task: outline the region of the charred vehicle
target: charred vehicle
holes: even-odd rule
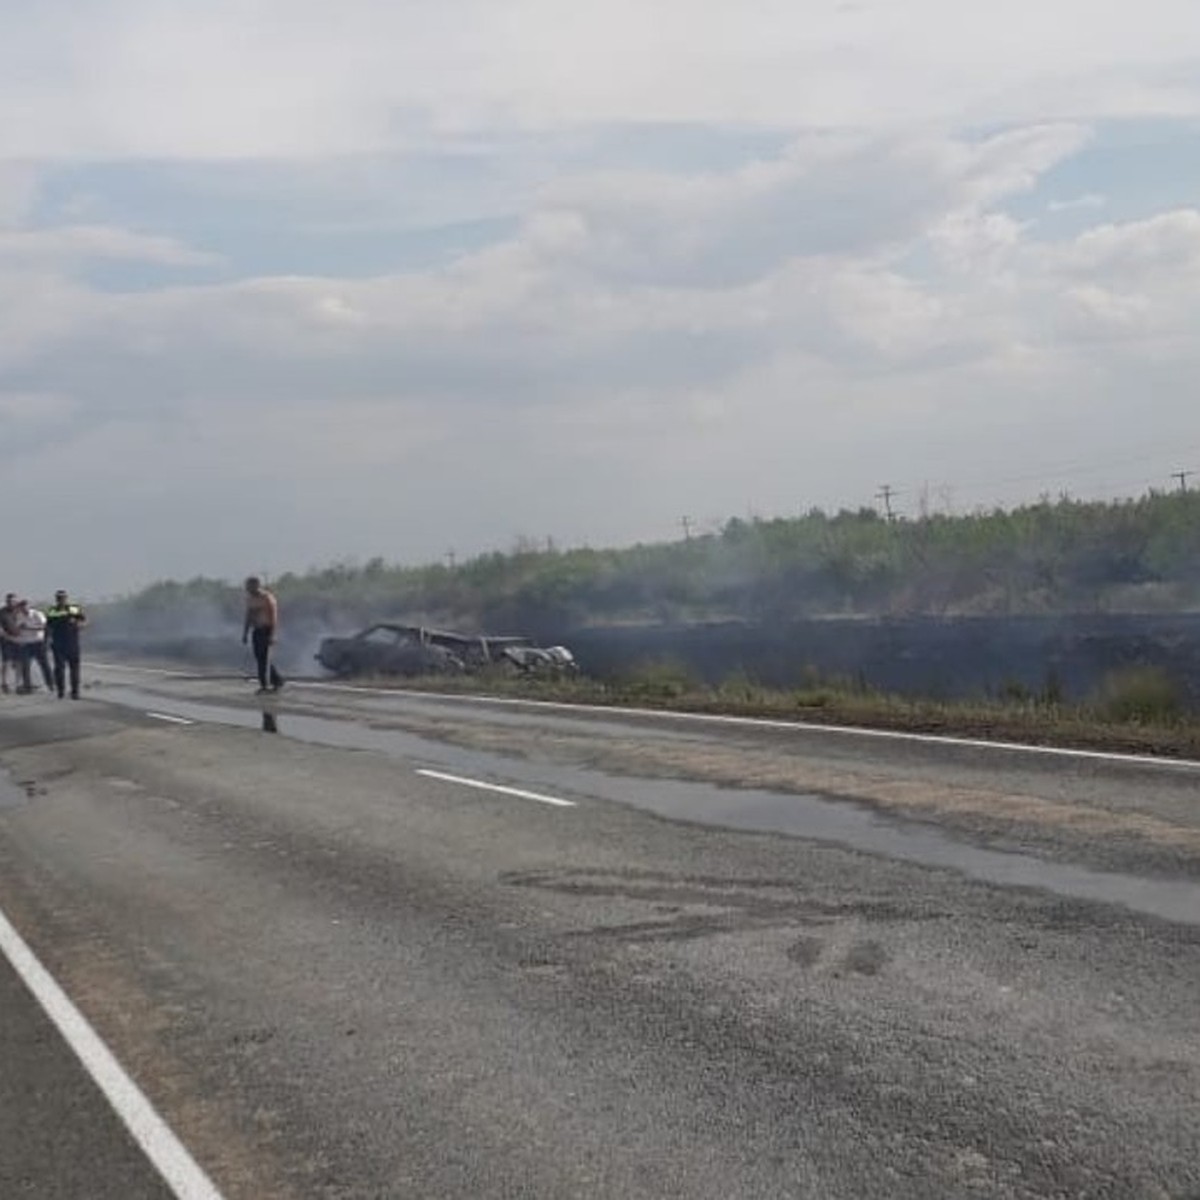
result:
[[[476,671],[491,665],[503,665],[523,674],[560,674],[577,670],[573,655],[564,647],[538,648],[530,638],[521,636],[474,636],[410,625],[379,623],[351,636],[326,638],[321,642],[316,657],[321,666],[339,676],[372,675],[415,676],[429,674],[454,674]]]
[[[563,646],[540,647],[525,644],[505,647],[502,652],[503,660],[510,664],[523,674],[531,675],[554,676],[572,675],[578,673],[578,664],[570,650]]]
[[[420,627],[382,623],[371,626],[353,636],[324,638],[315,657],[322,667],[339,676],[369,675],[373,674],[411,676],[427,674],[457,674],[466,670],[466,660],[441,642],[432,640],[431,632]]]

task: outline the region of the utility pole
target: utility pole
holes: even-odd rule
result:
[[[875,498],[882,500],[884,504],[887,520],[891,523],[895,518],[892,506],[892,499],[897,494],[890,484],[884,484]]]
[[[691,542],[691,529],[694,523],[690,516],[684,516],[680,518],[680,524],[684,533],[685,541]]]
[[[1188,480],[1197,472],[1191,471],[1180,471],[1173,473],[1172,478],[1179,481],[1180,489],[1181,493],[1188,493]]]

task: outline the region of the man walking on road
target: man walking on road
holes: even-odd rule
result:
[[[20,599],[17,605],[18,618],[16,636],[20,652],[21,683],[18,691],[26,695],[34,690],[31,675],[31,664],[37,661],[47,690],[53,690],[53,681],[47,654],[46,639],[46,616],[39,609],[31,607],[27,599]]]
[[[243,632],[243,645],[252,638],[253,651],[255,657],[260,693],[279,690],[285,682],[271,661],[272,650],[276,643],[279,622],[278,605],[275,596],[263,586],[259,577],[251,576],[245,582],[246,608]]]
[[[55,688],[60,699],[64,698],[66,680],[69,672],[71,698],[77,701],[80,697],[80,629],[87,624],[86,615],[81,607],[69,601],[68,593],[63,589],[55,593],[54,605],[46,612],[47,634],[53,658],[53,672]]]
[[[0,691],[6,693],[10,692],[10,671],[12,676],[12,686],[19,687],[21,682],[20,665],[20,653],[17,637],[19,614],[16,595],[10,592],[6,595],[4,605],[0,609]]]

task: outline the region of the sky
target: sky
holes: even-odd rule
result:
[[[165,577],[269,575],[342,561],[455,562],[532,538],[565,547],[667,540],[729,519],[873,505],[886,484],[898,512],[961,511],[1061,494],[1103,498],[1176,485],[1170,473],[1200,469],[1200,22],[1194,0],[1016,0],[985,6],[952,0],[338,0],[0,0],[0,469],[9,500],[2,541],[7,590],[113,596]]]

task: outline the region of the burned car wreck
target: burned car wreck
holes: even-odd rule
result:
[[[522,675],[557,675],[577,673],[578,666],[570,650],[563,646],[539,647],[527,636],[474,636],[416,626],[384,622],[375,624],[351,636],[325,638],[320,644],[315,660],[325,669],[340,677],[371,675],[394,676],[447,675],[473,673],[491,666],[500,666]]]

